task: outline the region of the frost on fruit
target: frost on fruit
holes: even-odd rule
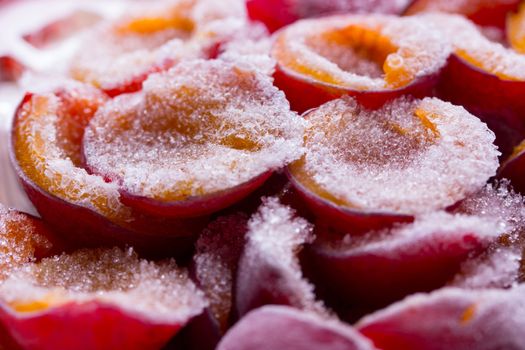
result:
[[[245,241],[244,237],[246,232],[248,218],[243,214],[239,213],[220,217],[208,225],[197,241],[195,254],[193,258],[193,266],[195,277],[200,287],[209,301],[209,307],[213,315],[218,322],[222,331],[225,331],[228,327],[232,313],[234,281],[236,276],[238,263]]]
[[[323,306],[317,302],[312,286],[302,275],[297,254],[302,249],[302,245],[313,241],[312,226],[302,218],[293,217],[295,214],[291,208],[281,204],[277,198],[263,198],[263,204],[259,209],[250,219],[246,236],[246,243],[239,264],[236,293],[237,303],[237,311],[242,315],[255,308],[265,304],[279,304],[290,305],[300,309],[314,311],[321,314],[325,313]]]
[[[108,183],[100,176],[88,174],[81,166],[80,144],[84,128],[98,108],[105,102],[106,98],[96,89],[81,85],[66,87],[60,94],[50,94],[32,95],[22,104],[14,123],[13,148],[18,165],[26,178],[40,188],[70,203],[91,209],[115,222],[126,222],[131,220],[131,214],[128,208],[120,204],[118,188],[115,184]]]
[[[317,349],[336,350],[371,350],[375,349],[370,340],[358,333],[355,329],[336,320],[320,316],[303,310],[299,310],[286,306],[278,306],[272,305],[259,308],[249,313],[236,324],[224,337],[217,347],[218,350],[243,350],[247,349],[256,350],[290,349],[301,350],[313,350]]]
[[[13,210],[9,210],[0,203],[0,281],[8,277],[9,273],[13,270],[26,263],[35,261],[37,250],[41,251],[52,249],[52,244],[46,236],[42,234],[42,228],[41,223],[25,214],[17,212]]]
[[[68,304],[94,302],[104,305],[111,305],[150,321],[184,324],[190,318],[201,312],[206,303],[201,293],[191,281],[184,270],[177,267],[173,261],[155,263],[140,259],[132,249],[125,251],[118,248],[108,249],[80,250],[71,254],[65,254],[43,259],[37,263],[27,264],[16,270],[0,285],[0,301],[12,310],[21,313],[42,312]]]
[[[179,0],[175,1],[164,1],[154,4],[136,4],[125,14],[113,21],[107,21],[96,27],[83,38],[84,42],[69,68],[71,76],[81,81],[91,83],[112,95],[139,90],[143,81],[149,74],[167,69],[184,59],[214,57],[219,46],[225,42],[241,37],[252,30],[245,18],[244,9],[240,1],[232,0],[219,6],[208,0]]]
[[[350,98],[342,98],[327,103],[305,115],[308,123],[305,135],[305,156],[290,166],[290,171],[295,181],[321,199],[350,209],[366,212],[383,212],[404,213],[412,215],[426,213],[449,206],[479,190],[497,170],[499,153],[493,143],[495,135],[478,119],[460,107],[432,98],[426,98],[422,100],[398,99],[375,111],[365,109]]]
[[[122,190],[132,195],[146,197],[161,202],[183,201],[189,198],[218,193],[247,182],[264,173],[279,168],[301,156],[304,121],[291,111],[283,93],[276,89],[267,75],[251,69],[251,65],[213,60],[196,60],[182,63],[165,73],[153,75],[145,82],[143,93],[118,97],[99,110],[86,129],[84,140],[84,152],[88,167],[97,173],[118,183]]]
[[[525,205],[523,197],[513,191],[505,179],[496,184],[489,184],[477,193],[466,198],[455,211],[484,217],[496,221],[500,231],[504,234],[499,239],[491,244],[485,253],[467,260],[463,265],[461,270],[450,285],[467,288],[483,288],[492,287],[507,288],[514,285],[523,280],[523,255],[525,244],[524,230],[525,226]]]
[[[451,214],[444,212],[434,212],[417,217],[413,223],[402,225],[381,232],[373,232],[361,237],[344,236],[340,241],[324,242],[326,249],[336,252],[348,252],[348,255],[364,255],[377,256],[402,261],[406,259],[417,258],[424,259],[431,255],[445,253],[453,248],[468,251],[476,247],[480,243],[485,246],[503,233],[495,220],[470,215],[458,214]]]
[[[354,16],[340,16],[300,21],[288,27],[278,34],[271,53],[281,68],[291,74],[298,75],[316,82],[360,91],[394,89],[406,86],[418,78],[436,73],[443,67],[450,52],[448,43],[434,31],[429,30],[423,22],[410,18],[400,18],[376,15]]]
[[[427,349],[431,350],[444,349],[478,349],[482,350],[495,349],[521,349],[525,341],[525,335],[523,331],[525,324],[525,286],[521,285],[507,290],[488,289],[474,290],[466,290],[454,288],[445,288],[429,294],[417,294],[366,317],[361,320],[357,325],[358,330],[372,341],[377,347],[385,350],[396,349]]]
[[[421,21],[432,27],[441,35],[450,38],[453,48],[454,53],[467,63],[485,72],[493,75],[503,80],[514,81],[521,81],[525,80],[525,59],[519,50],[516,51],[501,44],[490,40],[484,36],[474,24],[461,16],[441,14],[430,14],[418,16]]]
[[[415,292],[432,290],[443,286],[459,271],[461,264],[471,256],[479,254],[498,238],[502,233],[495,220],[461,214],[451,214],[444,212],[434,212],[416,217],[413,223],[395,226],[390,229],[375,231],[362,235],[349,234],[342,236],[328,232],[318,232],[318,238],[315,243],[308,247],[302,261],[308,276],[324,294],[330,305],[339,310],[351,310],[351,317],[363,310],[377,308]]]

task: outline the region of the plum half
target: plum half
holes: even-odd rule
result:
[[[375,348],[367,338],[361,335],[354,329],[336,320],[321,317],[315,314],[295,309],[288,306],[272,305],[262,307],[252,311],[243,318],[228,332],[218,345],[217,350],[268,350],[279,349],[312,350],[320,349],[333,350],[374,350]]]
[[[56,253],[60,252],[63,247],[61,242],[45,225],[41,220],[24,213],[13,210],[9,210],[0,203],[0,242],[2,242],[0,249],[0,282],[7,278],[11,272],[26,263],[33,262]],[[0,348],[18,350],[19,348],[14,339],[10,336],[6,326],[0,319]]]
[[[17,110],[13,124],[11,146],[11,160],[26,192],[40,214],[63,238],[73,245],[118,245],[132,244],[149,253],[168,254],[185,251],[193,245],[193,236],[200,231],[202,223],[194,221],[167,220],[137,214],[121,203],[116,184],[107,183],[102,177],[90,174],[82,167],[81,144],[84,128],[98,108],[107,101],[107,97],[100,91],[90,86],[73,84],[57,90],[55,93],[27,94]]]
[[[345,235],[339,238],[337,234],[319,231],[317,241],[304,249],[301,260],[305,274],[316,286],[317,292],[326,300],[327,304],[339,312],[344,319],[351,319],[360,313],[382,307],[409,294],[421,291],[428,291],[442,286],[458,272],[462,263],[469,257],[480,253],[503,233],[496,220],[464,215],[452,215],[442,211],[418,217],[413,223],[399,226],[380,232],[371,232],[362,236]]]
[[[450,51],[448,43],[434,31],[417,19],[375,15],[362,16],[354,15],[348,15],[298,21],[277,33],[272,49],[272,55],[277,63],[274,75],[276,85],[285,92],[293,109],[302,112],[343,95],[352,95],[361,103],[371,108],[377,108],[392,99],[407,94],[422,97],[432,95],[441,69],[445,64]]]
[[[280,203],[276,197],[263,198],[263,203],[257,212],[250,218],[246,235],[246,244],[240,259],[236,284],[236,309],[240,318],[253,309],[269,304],[289,305],[301,309],[321,314],[325,313],[323,306],[317,301],[312,286],[302,275],[298,255],[304,244],[313,241],[312,226],[304,219],[297,217],[292,209]]]
[[[60,239],[39,219],[18,211],[5,208],[1,203],[0,205],[0,239],[2,242],[0,249],[0,280],[7,278],[10,271],[26,263],[35,261],[59,252],[64,246]]]
[[[320,221],[349,233],[357,233],[388,226],[395,222],[410,221],[417,215],[447,208],[472,193],[476,193],[497,170],[499,153],[493,143],[495,135],[478,119],[460,107],[432,98],[417,100],[401,98],[391,102],[380,109],[373,111],[365,108],[348,96],[325,104],[303,115],[308,124],[304,136],[306,151],[302,158],[288,166],[288,172],[292,183]]]
[[[228,62],[220,60],[195,60],[181,63],[167,72],[151,76],[145,83],[143,91],[136,94],[119,96],[99,110],[87,126],[83,142],[83,152],[88,169],[118,185],[124,203],[138,211],[164,217],[193,217],[212,213],[236,203],[260,186],[274,171],[301,156],[303,120],[289,109],[289,105],[282,93],[272,85],[271,78],[240,62]]]
[[[72,77],[83,82],[89,83],[101,89],[111,96],[141,90],[143,82],[150,74],[168,69],[182,60],[197,58],[213,58],[220,50],[220,46],[227,42],[239,32],[249,31],[241,5],[231,1],[220,9],[208,0],[177,0],[175,1],[163,1],[153,4],[133,5],[129,11],[113,21],[107,21],[96,27],[83,39],[82,44],[70,65],[69,72]]]
[[[525,110],[525,103],[522,97],[525,92],[524,56],[517,51],[487,39],[471,22],[459,16],[439,14],[421,15],[421,20],[426,22],[451,40],[453,51],[443,71],[437,88],[438,96],[443,99],[462,106],[485,122],[496,133],[496,142],[505,159],[511,154],[515,146],[525,138],[525,124],[523,117]]]
[[[496,241],[492,242],[482,254],[472,257],[463,263],[460,271],[448,285],[469,288],[508,288],[525,280],[525,273],[523,261],[523,254],[525,250],[525,202],[523,196],[515,192],[508,180],[501,180],[496,183],[487,185],[477,193],[465,199],[455,208],[453,212],[483,217],[497,222],[503,233]]]
[[[100,249],[83,250],[42,259],[38,262],[26,264],[12,271],[8,277],[0,283],[0,319],[7,329],[10,335],[22,349],[132,349],[159,349],[185,324],[193,317],[201,312],[207,302],[185,272],[177,267],[173,261],[155,263],[139,259],[134,250]]]
[[[221,338],[236,318],[234,304],[234,290],[238,261],[243,249],[248,217],[242,212],[219,217],[210,223],[202,233],[196,243],[195,252],[190,267],[190,273],[196,284],[203,292],[208,301],[208,305],[203,313],[190,322],[177,336],[170,345],[169,349],[179,349],[214,350]],[[206,333],[206,337],[201,336]]]
[[[447,288],[428,294],[417,294],[366,317],[361,320],[357,325],[358,330],[372,341],[377,347],[385,350],[404,349],[408,350],[423,349],[434,350],[443,349],[478,349],[482,350],[497,349],[522,349],[525,340],[525,336],[522,331],[525,324],[525,314],[524,285],[507,290],[490,289],[470,290],[465,290],[454,288]]]

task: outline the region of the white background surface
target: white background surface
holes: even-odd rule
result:
[[[21,189],[17,181],[11,165],[9,159],[8,145],[10,140],[9,135],[13,113],[19,100],[22,98],[22,90],[14,84],[1,83],[0,86],[0,203],[10,207],[35,214],[35,212],[32,206]]]
[[[32,0],[9,2],[4,3],[0,0],[0,21],[2,25],[0,31],[0,55],[9,55],[14,56],[33,69],[34,75],[24,77],[20,83],[6,83],[0,82],[0,202],[6,206],[34,214],[37,214],[20,187],[18,183],[9,160],[9,135],[14,111],[25,91],[40,91],[40,86],[57,84],[60,80],[60,74],[66,65],[68,60],[79,47],[80,42],[75,35],[48,49],[37,49],[21,39],[20,35],[37,31],[50,22],[62,18],[75,11],[88,11],[99,15],[105,18],[114,18],[129,6],[129,2],[122,0]]]

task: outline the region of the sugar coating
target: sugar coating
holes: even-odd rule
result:
[[[258,70],[272,77],[275,69],[275,61],[270,55],[272,40],[264,26],[258,22],[254,22],[241,32],[245,33],[238,37],[233,38],[222,46],[222,52],[219,57],[223,60],[228,61],[240,61],[252,65],[252,69]]]
[[[476,236],[476,244],[487,246],[503,233],[499,227],[497,221],[481,217],[459,214],[451,214],[441,211],[418,216],[413,223],[397,226],[393,228],[378,232],[373,232],[363,237],[355,237],[351,235],[345,235],[341,241],[323,243],[330,249],[336,251],[343,251],[348,250],[350,254],[362,254],[368,252],[385,256],[396,255],[398,259],[421,254],[430,254],[434,251],[446,251],[449,244],[468,250],[473,249],[473,242],[460,238],[466,234]]]
[[[185,323],[188,319],[200,313],[207,303],[201,293],[189,278],[186,271],[178,267],[173,260],[156,263],[140,259],[132,249],[122,250],[118,248],[108,249],[100,249],[80,250],[68,255],[64,254],[44,259],[37,263],[27,264],[12,273],[0,286],[0,299],[6,304],[17,305],[39,301],[50,301],[51,307],[73,302],[80,303],[94,301],[119,307],[128,312],[156,321]]]
[[[13,210],[9,210],[0,203],[0,281],[6,278],[10,271],[25,263],[36,260],[34,255],[36,247],[51,248],[51,244],[48,239],[41,234],[35,224],[35,220],[26,215]]]
[[[393,71],[399,71],[401,75],[409,78],[402,86],[420,77],[435,73],[444,65],[450,52],[450,45],[441,35],[429,29],[423,22],[413,19],[382,15],[350,15],[348,16],[334,16],[321,19],[301,20],[289,26],[278,35],[272,53],[281,66],[301,74],[305,70],[322,80],[336,85],[358,90],[378,90],[392,88],[393,81],[385,81],[386,64]],[[362,56],[367,50],[372,51],[388,50],[392,52],[385,52],[384,62],[377,62]],[[340,32],[348,36],[348,43],[329,42],[324,36],[332,32]],[[370,38],[365,34],[357,34],[362,29],[378,33],[376,38]],[[362,41],[353,49],[353,39]],[[351,35],[352,31],[356,32],[354,39]],[[386,45],[394,46],[388,49]],[[384,40],[390,40],[389,44]]]
[[[245,36],[251,25],[247,22],[244,8],[239,0],[222,1],[220,6],[209,0],[169,0],[152,4],[132,6],[129,11],[116,21],[106,21],[85,35],[84,44],[72,62],[70,73],[75,78],[103,88],[112,88],[119,84],[129,84],[155,71],[165,69],[182,60],[209,56],[215,46],[227,41]],[[134,21],[146,22],[155,20],[168,24],[166,28],[158,28],[144,33],[121,30]],[[156,24],[150,24],[154,29]]]
[[[469,289],[492,288],[508,288],[514,286],[523,279],[522,264],[522,250],[498,246],[494,245],[485,253],[480,256],[467,260],[462,266],[460,271],[448,285]]]
[[[199,238],[196,244],[196,249],[193,259],[196,278],[200,287],[206,296],[209,302],[211,311],[219,322],[223,330],[227,330],[233,299],[233,281],[236,274],[238,261],[242,251],[245,242],[244,238],[247,228],[248,217],[245,214],[239,213],[226,216],[220,217],[210,224],[204,231]]]
[[[304,185],[323,196],[324,191],[330,194],[329,200],[335,201],[339,204],[364,211],[421,214],[444,208],[479,190],[497,170],[499,153],[493,143],[495,137],[485,124],[461,107],[433,98],[426,98],[422,100],[398,99],[375,111],[363,109],[353,99],[345,97],[325,104],[307,115],[308,124],[305,136],[307,151],[301,162],[292,168],[295,176],[300,175]]]
[[[523,235],[525,227],[525,200],[523,196],[513,190],[509,180],[503,179],[498,182],[486,184],[477,192],[465,198],[455,210],[456,212],[485,217],[497,220],[501,230],[507,234],[509,240],[518,240],[521,235]]]
[[[295,216],[295,212],[291,208],[280,203],[277,197],[263,198],[261,206],[248,222],[248,231],[246,235],[246,244],[239,263],[238,284],[237,293],[238,299],[249,290],[251,285],[265,284],[258,279],[264,275],[265,271],[273,271],[281,276],[273,287],[280,291],[286,291],[286,295],[290,298],[291,305],[301,309],[313,311],[320,314],[326,313],[322,304],[316,300],[313,286],[303,277],[299,263],[298,254],[303,244],[312,242],[314,238],[311,225],[305,219]]]
[[[289,104],[283,93],[273,86],[271,78],[241,62],[228,62],[220,60],[195,60],[181,63],[167,72],[153,75],[145,82],[142,94],[124,96],[117,98],[99,110],[86,129],[84,140],[84,152],[88,166],[98,173],[118,181],[125,191],[160,200],[183,200],[190,197],[226,190],[246,182],[267,171],[279,168],[300,157],[303,150],[301,146],[304,121],[289,109]]]
[[[525,341],[525,335],[522,330],[525,325],[525,284],[508,290],[487,289],[475,290],[467,290],[455,288],[443,288],[429,294],[420,293],[411,296],[386,308],[365,317],[357,324],[357,329],[374,340],[387,333],[393,344],[403,344],[407,348],[452,349],[520,349]]]
[[[88,174],[86,170],[74,164],[63,145],[64,141],[59,134],[61,120],[60,111],[61,106],[59,98],[51,93],[42,95],[34,95],[30,103],[23,106],[17,128],[21,136],[17,138],[17,159],[24,173],[39,187],[54,195],[71,203],[91,209],[105,216],[114,221],[125,222],[131,220],[131,211],[120,202],[117,184],[108,183],[100,176]]]
[[[433,13],[413,17],[432,27],[442,36],[447,38],[451,41],[455,53],[467,61],[476,66],[505,80],[525,80],[525,59],[522,55],[511,49],[504,46],[500,43],[489,40],[473,23],[461,16],[448,14]]]
[[[133,37],[128,39],[114,38],[105,31],[101,30],[85,40],[85,46],[92,48],[92,50],[80,52],[72,61],[72,66],[69,74],[74,78],[84,82],[90,83],[100,88],[111,88],[118,83],[129,84],[143,75],[150,73],[181,59],[199,57],[203,54],[195,47],[186,47],[182,39],[175,38],[167,40],[174,35],[170,33],[164,33],[148,40]],[[113,38],[108,43],[100,43],[100,37]],[[164,42],[155,47],[151,44],[157,41]]]
[[[465,262],[460,271],[450,285],[466,288],[485,288],[490,287],[507,288],[516,284],[524,278],[522,262],[525,245],[525,205],[523,197],[511,190],[509,180],[503,180],[496,184],[488,184],[480,191],[464,200],[456,210],[457,212],[466,213],[496,220],[500,229],[505,235],[490,245],[486,252]]]

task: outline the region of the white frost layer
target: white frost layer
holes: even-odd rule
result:
[[[29,218],[24,214],[6,208],[0,202],[0,281],[7,277],[10,272],[23,264],[35,260],[34,253],[36,247],[51,248],[51,244],[38,230],[33,219]]]
[[[415,79],[429,74],[436,73],[445,64],[450,52],[450,44],[437,31],[430,30],[424,22],[411,18],[401,18],[392,16],[372,15],[363,16],[357,15],[328,17],[324,19],[301,20],[288,27],[280,33],[277,39],[285,44],[275,46],[274,56],[293,57],[297,64],[308,67],[310,70],[327,75],[344,87],[360,90],[371,90],[391,88],[384,79],[382,65],[369,61],[365,61],[348,45],[330,44],[321,34],[338,31],[353,31],[353,27],[376,31],[382,36],[387,38],[396,47],[395,51],[388,54],[385,61],[393,67],[402,67],[404,72]],[[281,62],[286,69],[288,64]],[[376,45],[382,45],[379,41]]]
[[[267,171],[279,168],[301,156],[303,149],[301,145],[304,121],[289,109],[289,104],[283,93],[273,86],[271,78],[242,62],[227,62],[220,60],[196,60],[184,62],[165,73],[152,75],[145,83],[142,94],[117,98],[98,111],[86,130],[84,141],[84,151],[89,166],[96,171],[119,181],[126,191],[155,198],[170,198],[182,192],[189,196],[206,194],[228,189],[246,182]]]
[[[493,143],[495,137],[485,124],[461,107],[433,98],[426,98],[420,101],[403,98],[394,101],[375,111],[363,109],[352,98],[343,98],[326,103],[307,115],[306,151],[304,169],[315,182],[334,197],[352,207],[367,211],[381,211],[420,214],[444,208],[479,190],[495,172],[499,164],[497,157],[499,153]],[[423,111],[428,123],[414,116],[416,110]]]
[[[38,263],[28,264],[15,271],[0,286],[0,300],[5,303],[14,305],[39,301],[49,301],[52,307],[71,302],[84,302],[95,301],[120,307],[129,312],[136,313],[156,321],[185,322],[191,317],[200,313],[206,304],[202,294],[190,280],[185,270],[178,268],[174,261],[155,263],[140,259],[132,249],[125,251],[118,248],[111,249],[81,250],[69,255],[65,254],[45,259]]]
[[[248,231],[246,237],[247,242],[239,263],[237,298],[240,300],[241,308],[246,296],[257,292],[258,285],[264,285],[269,282],[261,280],[271,270],[280,275],[275,286],[265,286],[265,288],[275,288],[278,293],[286,293],[293,306],[307,310],[315,311],[321,314],[325,313],[324,307],[316,301],[313,285],[303,278],[297,254],[300,250],[303,244],[312,242],[313,238],[312,227],[306,220],[296,217],[292,209],[281,204],[277,198],[263,198],[263,203],[257,213],[253,215],[248,223]]]
[[[455,211],[480,216],[496,221],[500,231],[505,234],[502,238],[493,243],[485,253],[465,262],[461,270],[450,285],[467,288],[479,288],[494,287],[507,288],[518,283],[523,277],[522,265],[523,253],[525,246],[525,204],[524,199],[521,195],[514,192],[510,187],[510,181],[503,180],[498,184],[488,184],[482,190],[463,201]]]
[[[302,350],[311,349],[338,350],[371,350],[376,349],[368,339],[360,334],[353,328],[334,319],[327,319],[314,314],[286,306],[267,305],[254,310],[241,319],[223,338],[216,348],[220,350],[259,350],[292,349]]]
[[[92,83],[103,88],[112,88],[121,84],[128,84],[159,69],[165,69],[182,60],[198,58],[207,58],[216,45],[220,45],[225,42],[239,40],[250,35],[252,26],[247,19],[242,1],[236,0],[221,1],[219,6],[216,2],[208,0],[189,1],[185,0],[169,0],[151,4],[136,4],[116,21],[106,21],[86,34],[71,66],[70,73],[79,80]],[[164,20],[168,22],[168,27],[145,33],[128,32],[118,29],[136,20],[145,20]],[[170,24],[173,18],[182,19],[185,24],[179,29],[175,22]],[[192,28],[184,27],[190,23]]]
[[[514,80],[525,80],[525,56],[509,48],[504,47],[502,44],[490,41],[473,23],[461,16],[457,15],[433,13],[413,17],[417,18],[442,36],[447,38],[451,41],[453,48],[456,52],[462,52],[471,57],[481,66],[480,68],[505,79]]]
[[[487,245],[503,233],[495,220],[473,216],[454,214],[443,212],[434,212],[417,217],[413,223],[399,226],[384,232],[371,232],[368,237],[360,237],[354,242],[352,235],[347,235],[339,245],[331,248],[338,250],[346,246],[350,248],[350,254],[364,254],[371,253],[386,256],[394,256],[398,259],[405,257],[415,256],[447,250],[447,245],[454,245],[454,249],[461,248],[467,251],[473,248],[472,240],[463,240],[464,235],[474,235],[476,239],[475,245],[480,244]]]

